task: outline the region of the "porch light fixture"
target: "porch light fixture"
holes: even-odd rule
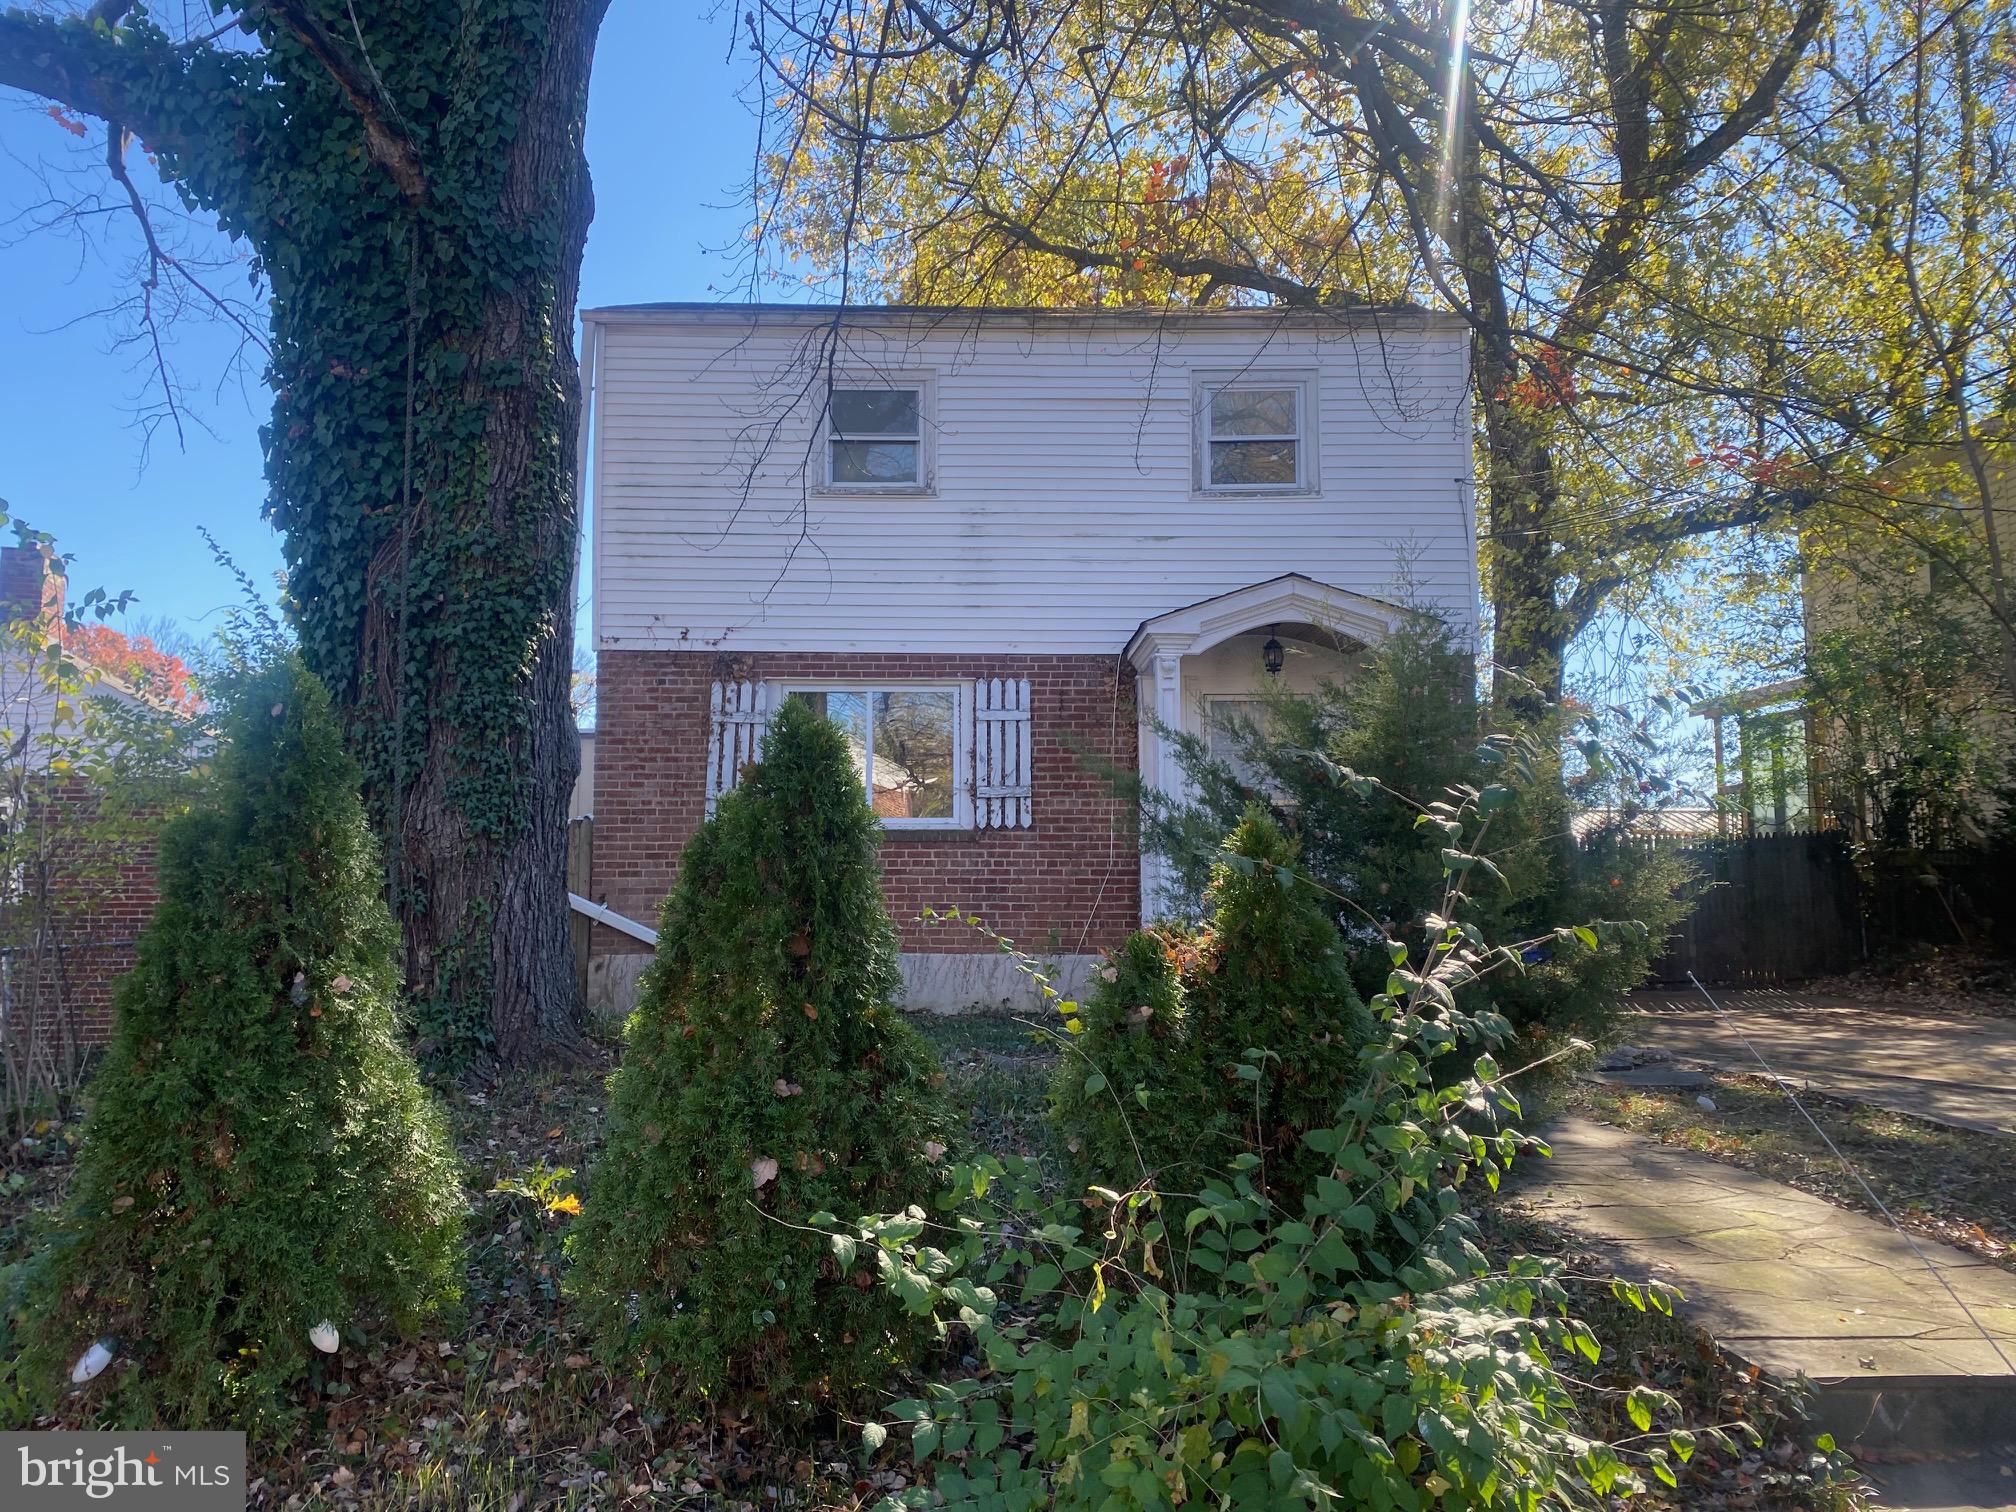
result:
[[[1270,627],[1270,636],[1261,649],[1264,669],[1270,676],[1277,675],[1282,671],[1285,658],[1285,651],[1283,645],[1276,637],[1274,632],[1277,627]]]

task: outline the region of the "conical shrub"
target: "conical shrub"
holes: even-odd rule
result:
[[[421,1085],[398,1021],[397,933],[380,895],[379,851],[357,796],[357,776],[322,687],[289,655],[242,676],[228,695],[225,727],[202,800],[163,832],[159,864],[160,904],[116,993],[113,1043],[91,1087],[85,1133],[70,1194],[28,1287],[26,1379],[55,1392],[94,1342],[104,1340],[114,1360],[89,1386],[105,1419],[135,1426],[285,1428],[288,1396],[317,1352],[310,1332],[327,1323],[354,1346],[386,1325],[407,1326],[454,1298],[463,1203],[457,1166],[439,1111]]]
[[[772,720],[762,757],[687,845],[610,1093],[610,1134],[572,1241],[573,1284],[611,1362],[654,1379],[664,1400],[724,1402],[784,1415],[820,1400],[847,1398],[915,1338],[916,1324],[877,1280],[872,1252],[844,1261],[808,1221],[822,1211],[847,1219],[928,1202],[948,1125],[929,1048],[891,1005],[900,988],[896,935],[880,894],[875,823],[839,731],[793,700]]]
[[[1302,1132],[1334,1122],[1340,1101],[1361,1082],[1360,1051],[1373,1032],[1373,1021],[1352,981],[1342,940],[1319,893],[1300,875],[1294,844],[1257,804],[1226,839],[1208,891],[1209,922],[1195,937],[1143,931],[1114,954],[1088,1001],[1072,1051],[1061,1058],[1053,1087],[1053,1116],[1081,1177],[1126,1186],[1151,1173],[1165,1193],[1193,1192],[1245,1152],[1262,1156],[1261,1180],[1291,1208],[1319,1162],[1300,1142]]]

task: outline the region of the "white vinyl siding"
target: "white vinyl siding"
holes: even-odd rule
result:
[[[1290,572],[1369,597],[1395,598],[1404,556],[1415,594],[1472,634],[1477,620],[1466,341],[1458,325],[1407,317],[1364,326],[1298,324],[1263,315],[1172,321],[947,315],[849,325],[840,371],[894,385],[924,380],[924,491],[858,494],[828,488],[823,389],[802,379],[820,336],[807,319],[708,312],[590,313],[601,334],[591,469],[596,634],[602,649],[1115,655],[1144,619]],[[1258,365],[1311,378],[1302,425],[1312,488],[1283,506],[1198,490],[1196,398],[1202,375],[1260,377]]]

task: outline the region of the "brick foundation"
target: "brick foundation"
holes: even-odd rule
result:
[[[1137,732],[1132,671],[1118,657],[858,654],[784,652],[604,651],[599,658],[592,887],[596,902],[651,924],[675,878],[678,853],[704,817],[710,688],[716,680],[782,678],[907,681],[1026,677],[1030,684],[1034,819],[1027,830],[885,831],[882,847],[885,892],[908,954],[980,954],[995,948],[975,930],[919,923],[925,907],[970,911],[1032,955],[1078,955],[1114,946],[1139,924],[1138,851],[1122,829],[1130,815],[1105,780],[1085,765],[1088,757],[1131,771],[1136,766]],[[593,950],[598,955],[636,953],[649,947],[597,925]]]

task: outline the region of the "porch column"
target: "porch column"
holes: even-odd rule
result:
[[[1152,713],[1154,719],[1142,718],[1140,734],[1140,773],[1146,787],[1173,795],[1183,791],[1183,776],[1174,743],[1162,737],[1161,728],[1182,729],[1181,655],[1178,651],[1157,649],[1148,667],[1150,691],[1144,701],[1144,714]],[[1164,890],[1166,866],[1162,858],[1144,852],[1141,858],[1141,904],[1143,924],[1153,921]]]

